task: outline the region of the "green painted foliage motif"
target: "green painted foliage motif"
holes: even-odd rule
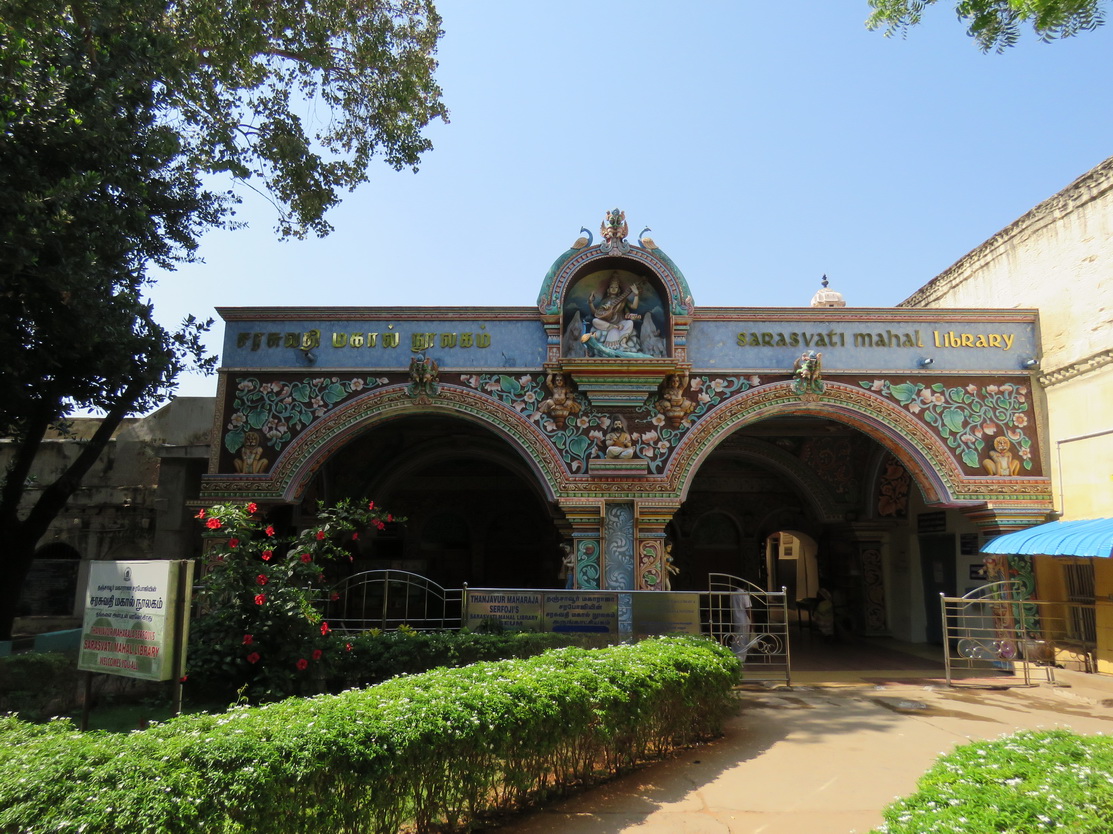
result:
[[[939,382],[929,386],[917,382],[892,383],[888,380],[876,379],[858,382],[864,388],[895,401],[929,426],[943,439],[965,466],[975,469],[982,467],[986,446],[999,436],[1005,437],[1019,456],[1021,466],[1026,470],[1032,469],[1031,440],[1024,431],[1029,424],[1028,415],[1027,386],[1010,384],[980,386],[972,385],[949,387]]]
[[[612,425],[613,415],[593,410],[583,398],[578,398],[581,404],[580,412],[561,428],[539,408],[547,394],[542,380],[531,375],[484,374],[461,376],[463,383],[493,397],[535,422],[547,436],[573,473],[586,473],[588,460],[605,456],[605,438]],[[658,396],[655,392],[636,411],[637,418],[649,426],[641,431],[631,431],[636,456],[647,461],[649,472],[656,474],[662,472],[671,452],[699,417],[729,397],[760,383],[759,377],[713,377],[692,377],[687,388],[696,395],[693,409],[676,428],[671,428],[657,406]]]
[[[244,445],[248,432],[256,432],[266,445],[279,452],[292,438],[294,433],[301,431],[341,402],[355,394],[387,382],[387,378],[359,377],[343,380],[338,377],[304,379],[296,382],[279,381],[263,382],[253,377],[238,379],[232,416],[226,427],[224,446],[230,453],[237,453]]]

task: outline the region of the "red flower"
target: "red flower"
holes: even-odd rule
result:
[[[261,655],[257,652],[253,652],[246,656],[246,659],[249,663],[254,664],[258,662],[261,658]]]
[[[253,635],[249,634],[245,634],[243,638],[243,645],[253,645]]]
[[[273,552],[272,550],[266,550],[262,553],[261,557],[263,561],[268,561],[272,558]]]
[[[312,653],[312,659],[315,661],[320,659],[322,655],[322,649],[315,649]]]
[[[200,509],[196,515],[194,517],[198,519],[204,519],[206,515],[206,511],[204,509]]]
[[[261,606],[265,603],[267,598],[265,594],[257,594],[254,598],[255,604]]]
[[[182,675],[184,676],[180,677],[179,682],[183,684],[187,682],[188,682],[188,675]]]
[[[239,543],[239,539],[235,538],[231,538],[229,541],[229,547],[233,549],[237,547]]]
[[[375,520],[373,523],[376,528],[381,531],[385,530],[385,524],[380,520]]]
[[[247,504],[246,510],[250,514],[254,514],[258,511],[257,503],[251,502]]]
[[[257,585],[263,586],[267,584],[268,578],[263,574],[259,574],[256,579]]]
[[[368,507],[368,509],[373,511],[375,508],[375,503],[374,501],[370,501]]]
[[[334,601],[338,600],[340,596],[338,592],[333,592],[331,595],[331,600]]]
[[[325,539],[325,534],[324,530],[318,530],[316,533],[316,539],[319,541]]]
[[[268,525],[265,529],[265,534],[269,537],[273,537],[275,534],[275,529],[272,525]]]
[[[311,554],[307,553],[303,553],[300,557],[300,561],[307,564],[311,562],[312,558]]]
[[[353,647],[351,643],[350,642],[345,644],[345,649],[347,652],[351,652]]]
[[[221,522],[218,518],[212,517],[207,520],[206,525],[207,529],[218,529],[222,526]]]
[[[322,622],[320,627],[321,635],[327,635],[331,630],[327,622]]]
[[[389,522],[393,522],[393,515],[388,513],[387,518],[386,520]]]
[[[301,658],[297,661],[296,666],[298,670],[305,670],[308,666],[308,662],[305,658]]]
[[[352,540],[354,541],[359,539],[359,535],[358,532],[353,532],[352,535]]]

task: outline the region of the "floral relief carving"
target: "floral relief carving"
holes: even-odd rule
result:
[[[586,400],[577,397],[574,420],[571,416],[561,426],[544,404],[549,401],[543,380],[530,374],[515,376],[504,374],[466,374],[460,376],[463,384],[498,400],[527,417],[543,431],[574,474],[587,472],[587,460],[606,457],[606,438],[616,419],[615,415],[594,410]],[[658,474],[663,470],[673,449],[703,414],[729,397],[761,383],[758,377],[700,377],[689,378],[686,393],[692,395],[691,410],[678,422],[662,411],[661,398],[655,393],[636,409],[633,421],[641,424],[640,429],[629,432],[635,456],[647,460],[649,473]]]
[[[281,450],[295,435],[326,414],[339,403],[365,390],[388,383],[387,377],[355,377],[348,380],[334,376],[305,379],[298,381],[261,381],[254,377],[237,378],[234,399],[223,442],[226,450],[234,454],[253,441],[257,444],[259,440],[276,452]]]
[[[1032,470],[1032,441],[1025,430],[1029,427],[1027,386],[1010,383],[983,385],[948,386],[942,383],[927,385],[915,382],[893,383],[883,378],[858,382],[862,387],[884,397],[892,399],[934,430],[964,465],[972,469],[983,469],[983,459],[988,460],[987,444],[996,445],[996,455],[1016,454],[1019,465],[1011,469]],[[995,474],[1015,474],[1011,472],[1001,473],[994,469]]]

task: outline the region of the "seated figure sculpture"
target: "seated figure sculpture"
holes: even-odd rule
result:
[[[620,416],[614,416],[611,431],[605,436],[606,457],[610,459],[629,459],[633,457],[635,449],[631,436],[627,431],[624,419]]]
[[[636,283],[625,291],[617,272],[612,272],[604,296],[596,303],[596,293],[590,294],[589,303],[592,314],[592,335],[608,348],[619,349],[637,350],[639,346],[632,344],[636,339],[634,332],[634,322],[642,318],[634,312],[639,302],[639,290]]]

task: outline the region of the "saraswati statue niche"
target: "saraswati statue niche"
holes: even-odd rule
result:
[[[632,358],[660,356],[664,354],[664,342],[655,326],[651,315],[644,316],[636,312],[645,288],[641,282],[637,281],[625,286],[615,270],[606,281],[600,295],[594,292],[587,298],[591,313],[590,328],[580,339],[589,355],[603,357]]]

